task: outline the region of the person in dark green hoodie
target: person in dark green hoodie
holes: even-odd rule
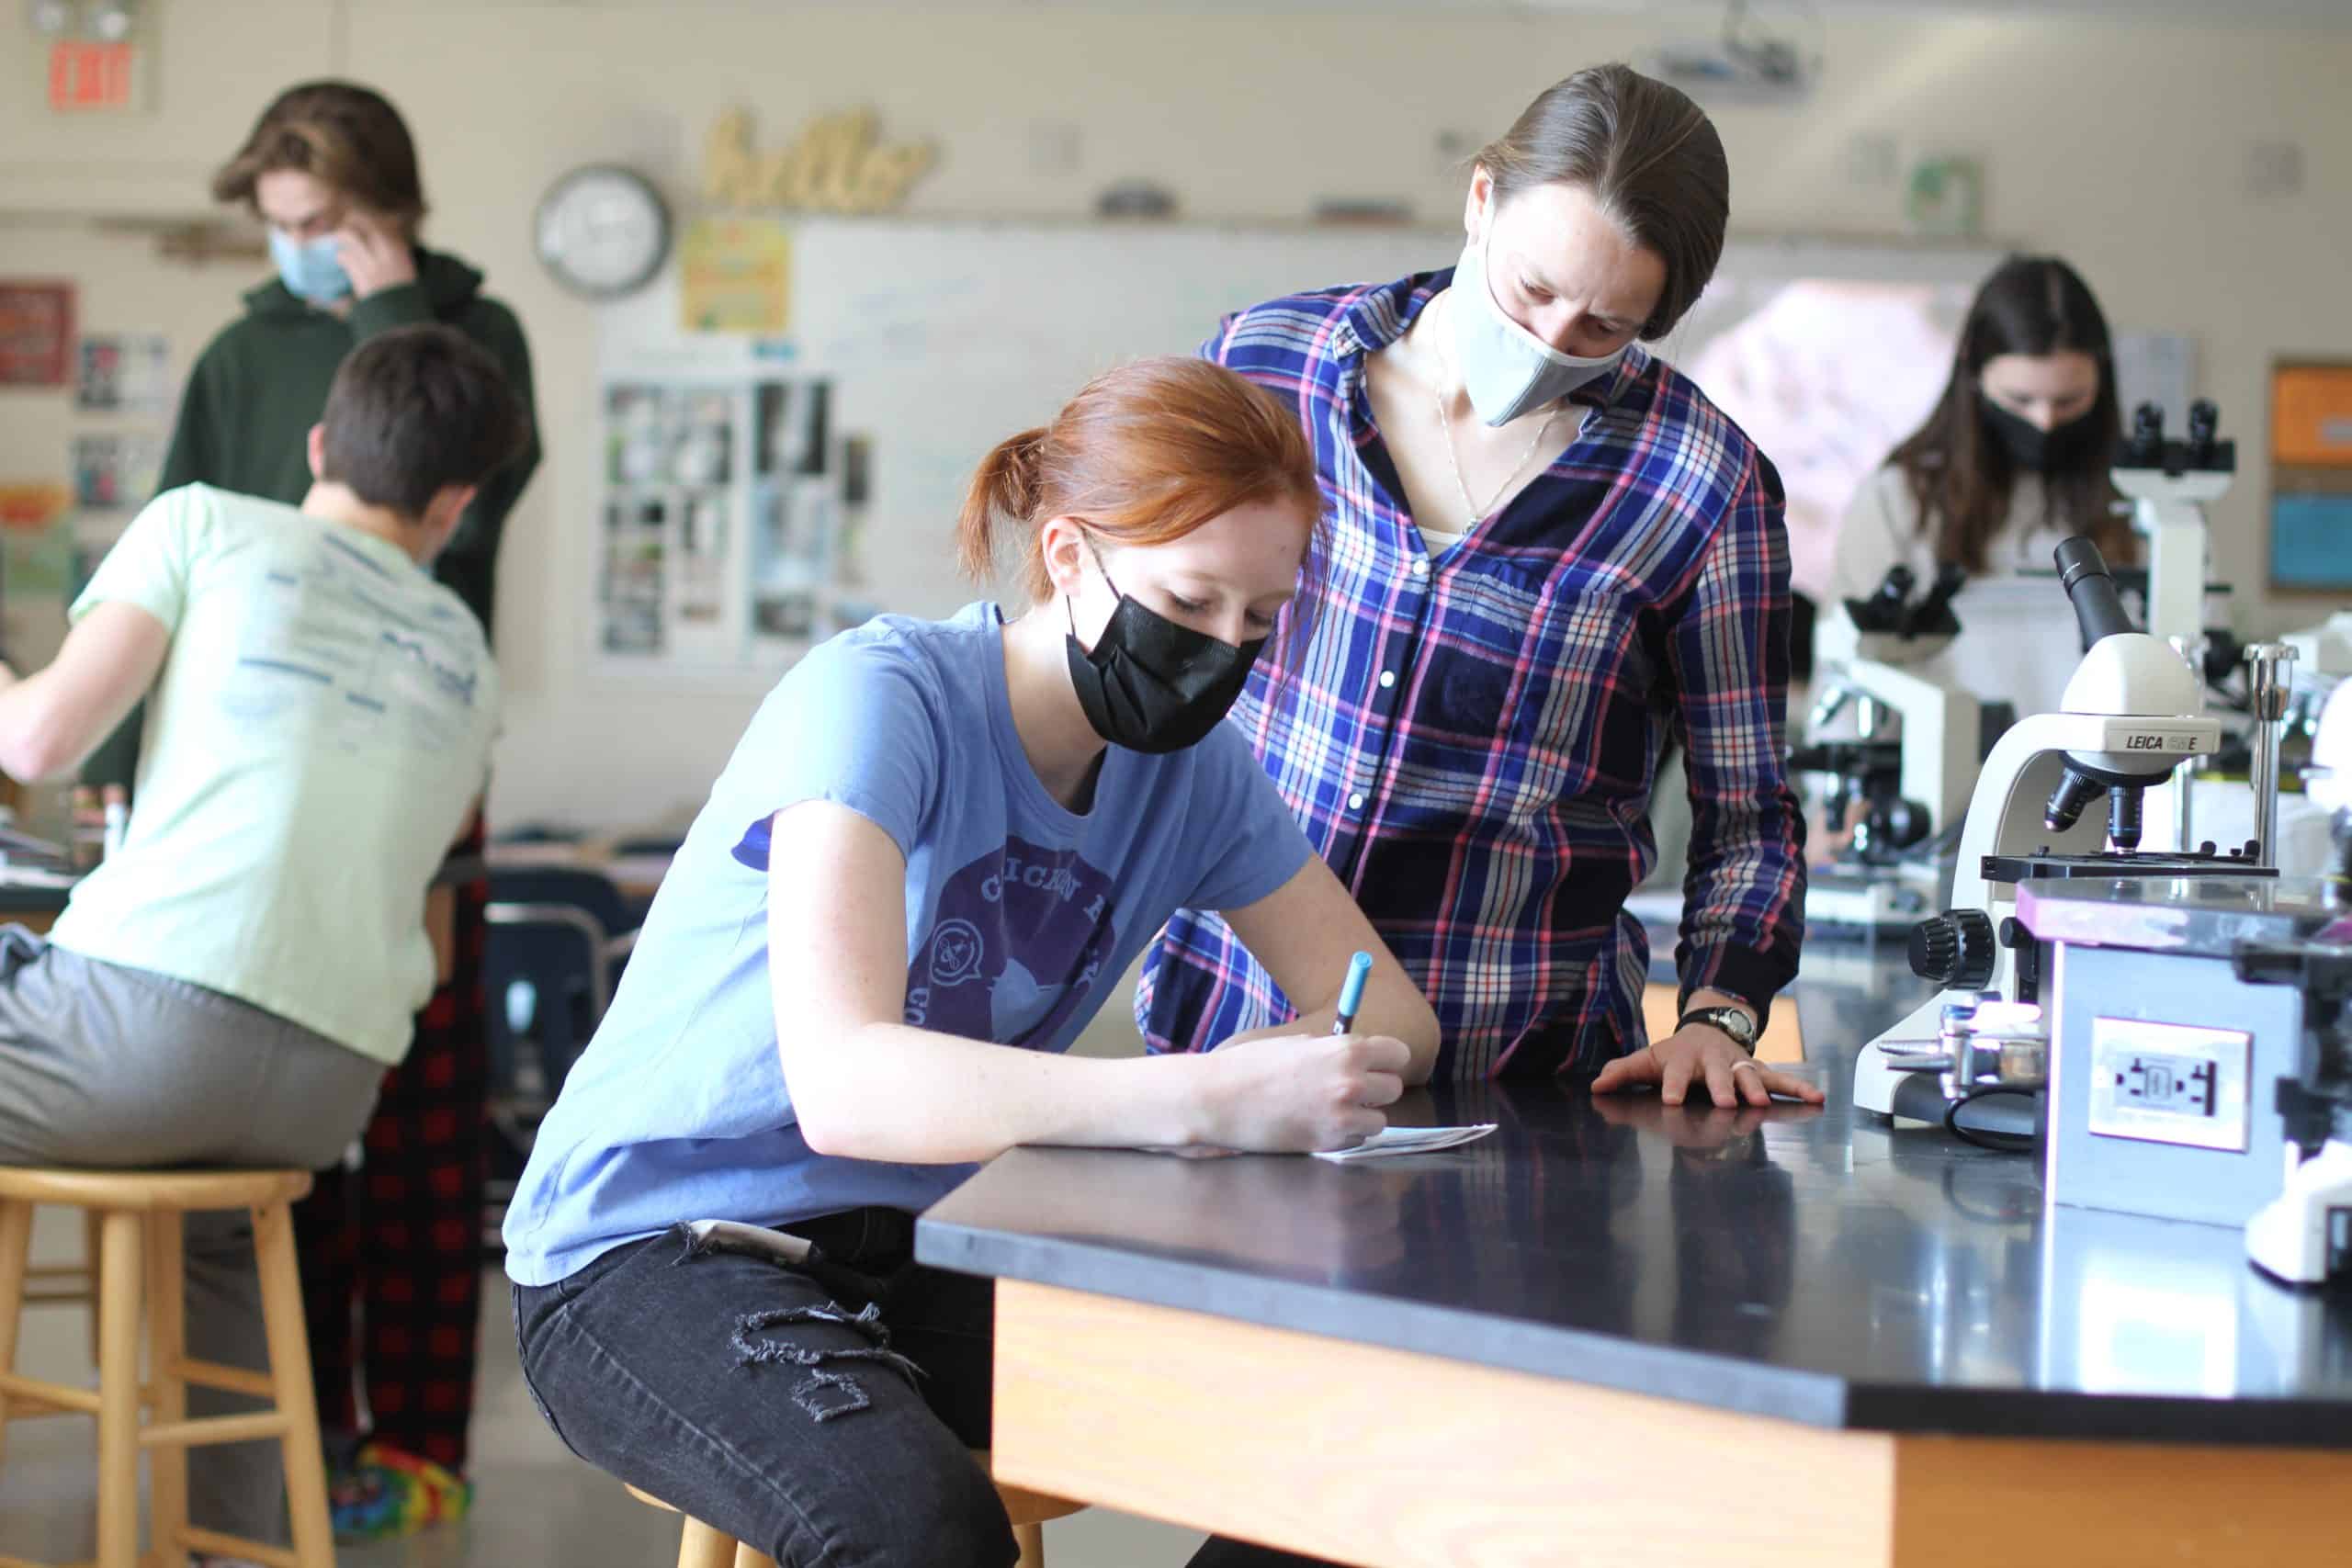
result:
[[[245,314],[215,336],[194,366],[159,479],[158,493],[194,482],[296,504],[308,491],[305,442],[338,367],[357,344],[391,328],[431,321],[455,326],[493,354],[524,404],[531,434],[523,452],[481,490],[435,570],[470,607],[494,641],[495,567],[504,521],[540,459],[529,355],[522,328],[510,308],[481,292],[482,274],[454,256],[424,248],[416,237],[426,210],[413,143],[398,111],[378,93],[354,84],[317,81],[289,88],[266,110],[243,146],[213,179],[215,199],[243,205],[266,223],[278,276],[244,295]],[[96,759],[84,776],[92,783],[132,783],[138,719],[134,714],[121,760]]]
[[[303,438],[323,406],[326,389],[343,361],[360,344],[391,328],[435,321],[456,327],[493,354],[529,408],[532,388],[527,345],[512,310],[481,292],[482,273],[454,256],[414,245],[404,258],[406,274],[362,296],[349,284],[341,299],[314,302],[297,296],[280,277],[245,293],[246,315],[218,334],[194,367],[160,477],[158,493],[193,481],[274,500],[302,492],[306,477]],[[503,523],[541,457],[534,421],[530,446],[480,492],[434,575],[463,598],[488,632],[492,630],[496,559]],[[367,219],[347,217],[344,232],[366,231]],[[345,270],[356,281],[364,264],[354,262]]]
[[[528,436],[519,455],[483,483],[433,570],[494,636],[496,562],[504,521],[540,458],[528,348],[514,311],[483,293],[481,271],[417,243],[426,208],[413,141],[397,109],[379,93],[354,84],[322,80],[281,93],[211,184],[216,200],[243,205],[265,221],[278,276],[244,295],[245,312],[214,337],[193,368],[160,478],[162,491],[194,483],[296,503],[311,485],[305,446],[339,367],[358,344],[394,328],[435,321],[463,332],[495,357],[522,403]],[[481,979],[483,886],[474,882],[435,902],[436,950],[444,955],[442,983],[415,1025],[415,1042],[403,1065],[389,1075],[366,1134],[364,1172],[326,1171],[296,1216],[322,1427],[347,1436],[335,1480],[335,1527],[345,1537],[391,1532],[462,1513],[471,1495],[463,1477],[472,1400],[487,1130],[487,1051]],[[133,784],[142,715],[135,713],[83,773],[88,784]],[[355,1383],[365,1377],[373,1442],[359,1449]],[[355,1338],[355,1298],[365,1338]]]

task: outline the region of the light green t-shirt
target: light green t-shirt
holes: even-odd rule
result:
[[[88,957],[167,975],[237,998],[390,1065],[408,1051],[412,1014],[430,998],[435,968],[423,917],[428,885],[485,784],[498,707],[497,677],[480,626],[464,604],[391,543],[275,502],[194,484],[156,498],[126,531],[71,611],[76,620],[105,601],[132,604],[156,617],[172,639],[152,693],[125,843],[78,886],[51,940]]]

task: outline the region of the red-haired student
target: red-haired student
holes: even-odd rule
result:
[[[1195,360],[1149,360],[1091,382],[1052,423],[1000,445],[974,478],[958,543],[976,576],[1015,549],[1032,604],[1014,619],[985,601],[942,623],[885,617],[814,649],[769,694],[718,781],[653,907],[614,1006],[545,1123],[505,1226],[523,1364],[544,1415],[575,1453],[782,1562],[1012,1565],[1017,1553],[1001,1506],[967,1450],[988,1438],[991,1286],[912,1263],[913,1215],[1013,1145],[1218,1145],[1269,1152],[1338,1148],[1382,1128],[1382,1108],[1428,1075],[1439,1043],[1434,1015],[1303,835],[1237,729],[1220,723],[1300,582],[1320,515],[1312,453],[1294,415],[1237,375]],[[1131,961],[1180,906],[1219,911],[1305,1013],[1212,1054],[1102,1061],[1062,1055]],[[1332,1033],[1338,988],[1357,950],[1376,960],[1353,1033]]]

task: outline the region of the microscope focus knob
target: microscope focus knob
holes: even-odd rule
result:
[[[1949,988],[1979,989],[1992,978],[1996,959],[1996,931],[1990,917],[1976,909],[1952,910],[1916,925],[1909,939],[1908,956],[1914,974]]]

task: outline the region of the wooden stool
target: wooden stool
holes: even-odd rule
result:
[[[0,1457],[10,1419],[79,1413],[97,1418],[97,1556],[94,1568],[177,1567],[190,1551],[241,1557],[278,1568],[334,1568],[334,1543],[289,1207],[312,1186],[310,1173],[291,1170],[109,1171],[0,1167]],[[40,1203],[78,1207],[96,1218],[99,1387],[97,1392],[22,1377],[14,1369],[34,1211]],[[242,1209],[252,1213],[271,1371],[261,1373],[187,1359],[183,1343],[182,1215]],[[281,1441],[295,1548],[291,1551],[195,1528],[187,1521],[187,1448],[266,1438]],[[186,1416],[186,1392],[192,1383],[273,1401],[270,1408],[249,1414],[190,1420]],[[153,1450],[150,1482],[153,1550],[139,1550],[138,1467],[141,1449]],[[140,1333],[142,1300],[147,1309],[149,1382],[141,1382]],[[0,1556],[0,1568],[36,1568],[20,1559]]]
[[[1018,1568],[1045,1568],[1042,1523],[1080,1512],[1086,1505],[998,1483],[996,1489],[1012,1524],[1019,1552]],[[692,1517],[685,1517],[676,1568],[777,1568],[773,1559]],[[626,1489],[638,1501],[675,1514],[679,1509],[631,1485]],[[974,1450],[972,1457],[985,1470],[991,1469],[989,1450]]]

